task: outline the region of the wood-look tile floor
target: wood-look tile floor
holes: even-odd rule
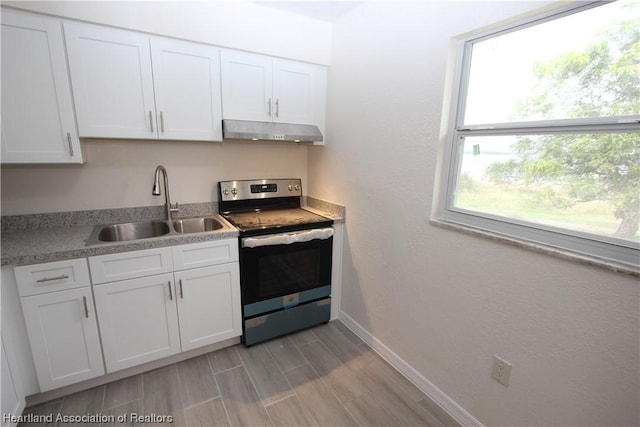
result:
[[[119,426],[133,425],[131,414],[151,416],[173,416],[173,426],[434,426],[452,425],[452,420],[438,408],[417,388],[388,364],[339,321],[333,322],[248,348],[238,345],[100,386],[26,409],[24,413],[49,414],[77,415],[96,414],[116,416],[126,414],[128,422]]]

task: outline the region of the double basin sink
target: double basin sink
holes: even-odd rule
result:
[[[94,228],[86,244],[91,245],[103,243],[114,242],[132,241],[170,235],[197,233],[216,231],[234,231],[235,229],[229,225],[220,217],[216,215],[206,215],[197,217],[183,218],[168,220],[154,220],[142,222],[123,223],[106,225],[99,225]]]

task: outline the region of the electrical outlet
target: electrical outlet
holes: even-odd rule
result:
[[[503,359],[496,355],[494,355],[494,360],[492,372],[492,378],[506,387],[508,387],[511,373],[512,365],[507,361]]]

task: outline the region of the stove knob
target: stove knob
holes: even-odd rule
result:
[[[293,191],[293,186],[292,185],[288,185],[288,189],[289,191]]]
[[[223,193],[224,195],[228,195],[229,194],[229,190],[225,188],[224,190],[223,188]]]
[[[300,185],[296,184],[295,186],[295,190],[298,191],[300,190]]]
[[[231,192],[234,196],[237,195],[237,191],[238,192],[236,188],[232,188]]]

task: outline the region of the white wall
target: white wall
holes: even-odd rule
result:
[[[167,168],[172,202],[189,203],[218,201],[217,182],[221,180],[267,178],[300,177],[306,190],[307,174],[307,147],[297,144],[258,142],[228,142],[224,143],[90,140],[85,143],[87,164],[75,166],[4,166],[1,171],[2,215],[159,205],[164,203],[164,197],[151,196],[155,167],[161,164]]]
[[[429,225],[433,191],[448,45],[451,37],[543,5],[539,3],[497,2],[432,2],[424,3],[366,3],[334,24],[332,65],[329,75],[327,146],[309,148],[310,194],[347,205],[342,310],[485,425],[639,425],[640,380],[639,339],[640,286],[637,279]],[[513,364],[511,384],[507,389],[490,378],[492,355],[499,354]]]

